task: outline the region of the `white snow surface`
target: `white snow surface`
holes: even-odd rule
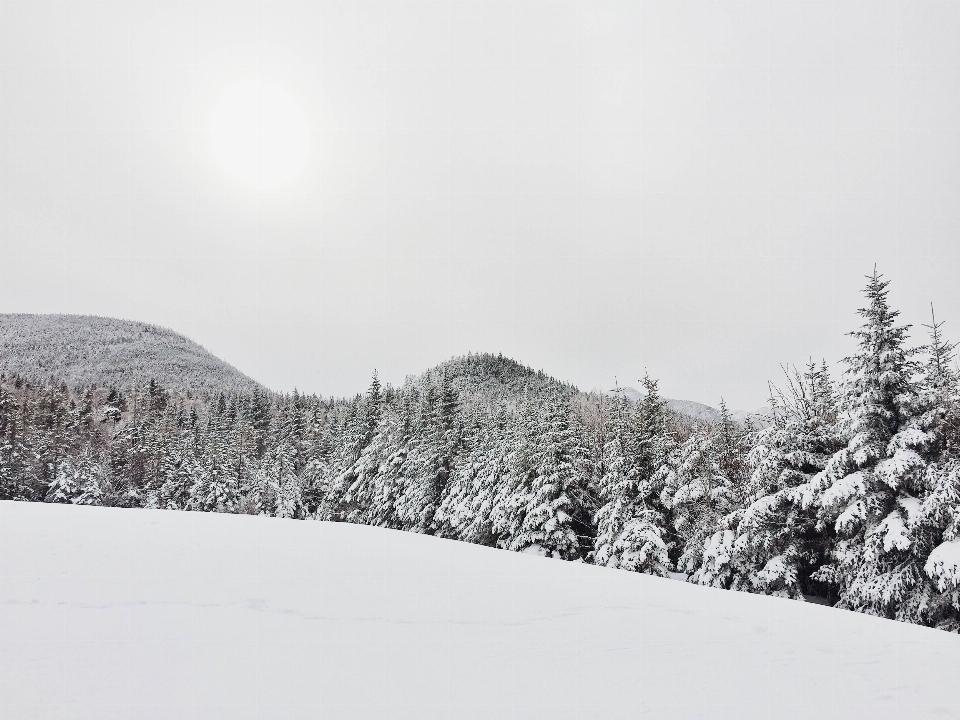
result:
[[[925,565],[925,571],[937,584],[941,591],[960,588],[960,540],[944,542],[932,551]]]
[[[801,602],[700,587],[671,580],[370,527],[248,516],[4,502],[0,504],[0,717],[78,719],[431,718],[872,718],[958,717],[955,670],[960,666],[960,639],[956,635]]]

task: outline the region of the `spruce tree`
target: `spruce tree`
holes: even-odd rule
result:
[[[744,490],[746,470],[744,446],[747,433],[733,421],[724,401],[720,401],[720,420],[713,424],[699,422],[694,424],[688,437],[665,463],[661,500],[671,515],[671,538],[674,543],[675,565],[679,571],[690,575],[691,581],[710,585],[729,586],[732,570],[726,564],[734,539],[734,531],[724,523],[725,518],[741,504]]]
[[[896,325],[898,314],[888,303],[888,283],[874,270],[864,291],[869,304],[858,311],[864,321],[861,329],[850,334],[858,341],[858,352],[844,360],[847,366],[843,403],[846,446],[833,455],[813,483],[822,531],[835,530],[836,538],[829,549],[828,560],[813,577],[831,585],[839,595],[842,607],[895,618],[911,605],[910,597],[921,584],[922,563],[910,531],[911,517],[924,490],[927,459],[935,444],[935,435],[927,431],[922,420],[920,390],[915,379],[920,368],[913,358],[915,351],[906,348],[908,325]]]
[[[910,515],[910,528],[916,548],[915,554],[923,559],[924,578],[920,588],[914,592],[915,601],[906,619],[953,631],[960,631],[960,381],[954,363],[954,344],[946,341],[941,332],[942,322],[936,322],[931,306],[930,342],[927,347],[929,358],[924,371],[923,393],[926,427],[937,437],[938,455],[927,467],[925,477],[926,494]]]
[[[747,483],[743,509],[736,510],[726,518],[724,525],[734,530],[735,540],[724,559],[729,568],[730,588],[800,599],[810,586],[809,577],[823,563],[823,543],[816,527],[816,512],[810,505],[810,484],[839,446],[835,428],[836,418],[835,393],[825,364],[818,367],[811,362],[802,376],[796,369],[789,375],[786,392],[776,392],[771,399],[773,424],[756,432],[748,458],[751,473]],[[719,576],[725,575],[719,566],[714,572]]]
[[[576,531],[576,521],[583,513],[580,497],[582,491],[584,450],[567,399],[559,391],[548,395],[540,421],[540,431],[533,459],[533,463],[523,520],[518,533],[510,540],[509,549],[523,551],[532,549],[547,556],[575,560],[585,554]]]
[[[531,485],[535,470],[536,449],[539,438],[540,424],[534,409],[533,401],[527,393],[523,393],[518,400],[516,409],[506,417],[506,423],[499,442],[499,447],[494,450],[499,461],[491,478],[494,483],[490,490],[490,525],[497,547],[516,550],[516,540],[520,535],[531,496]]]
[[[423,533],[431,533],[434,528],[434,516],[441,501],[441,494],[448,478],[449,464],[446,443],[447,434],[442,409],[442,394],[431,381],[422,397],[421,410],[416,432],[409,442],[409,449],[403,467],[403,476],[399,484],[396,503],[396,513],[403,529]]]
[[[494,545],[497,539],[493,519],[497,494],[505,480],[510,454],[508,435],[509,422],[505,409],[501,408],[495,414],[475,411],[465,431],[464,443],[467,449],[455,464],[436,518],[438,535],[485,545]]]
[[[605,473],[601,480],[600,494],[603,504],[596,516],[597,532],[595,562],[600,565],[665,576],[670,568],[667,545],[664,538],[665,514],[660,500],[665,474],[662,470],[672,444],[668,435],[665,403],[660,397],[656,381],[646,376],[643,381],[645,395],[637,405],[634,419],[631,423],[626,415],[626,404],[621,397],[614,401],[611,437],[604,447]]]

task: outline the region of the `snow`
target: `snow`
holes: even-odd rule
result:
[[[883,547],[885,552],[890,552],[894,547],[898,550],[907,550],[911,545],[910,535],[900,515],[899,510],[895,510],[886,517],[874,531],[883,536]]]
[[[915,519],[919,514],[921,509],[921,501],[917,498],[905,495],[898,497],[897,502],[904,510],[907,516],[907,520],[909,524],[913,523]]]
[[[924,568],[929,577],[936,581],[939,588],[943,590],[960,588],[960,540],[954,540],[944,542],[934,549],[929,556]]]
[[[838,506],[850,499],[850,498],[862,496],[866,490],[866,486],[864,476],[861,471],[857,471],[846,476],[837,481],[823,493],[822,502],[825,506]]]
[[[0,713],[2,718],[204,718],[607,718],[891,718],[956,716],[955,671],[960,665],[960,639],[956,635],[806,603],[695,586],[681,582],[370,527],[236,515],[1,502],[0,511]]]
[[[899,487],[904,476],[913,471],[923,468],[925,463],[918,453],[911,449],[899,448],[892,457],[882,460],[877,464],[875,472],[882,482],[894,489]]]

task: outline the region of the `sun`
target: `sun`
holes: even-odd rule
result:
[[[281,87],[258,80],[235,85],[224,93],[215,104],[211,117],[210,132],[214,153],[230,177],[258,189],[277,188],[295,177],[309,153],[309,134],[305,117],[293,97]]]

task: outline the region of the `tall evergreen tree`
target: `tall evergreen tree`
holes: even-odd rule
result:
[[[899,313],[888,306],[888,283],[875,270],[864,291],[869,304],[858,312],[865,319],[861,329],[850,334],[858,341],[858,352],[845,360],[847,367],[844,398],[846,446],[833,455],[814,482],[821,525],[832,526],[837,534],[827,561],[813,577],[835,587],[843,607],[896,618],[913,605],[911,595],[921,584],[921,566],[909,528],[911,517],[923,492],[927,458],[935,443],[935,436],[927,431],[920,415],[920,389],[915,381],[919,368],[913,357],[916,352],[906,348],[908,325],[899,326],[895,323]]]
[[[744,447],[746,433],[732,419],[722,400],[720,421],[714,424],[696,423],[687,438],[667,461],[661,500],[671,515],[676,567],[682,572],[690,574],[693,582],[723,586],[730,583],[730,570],[723,561],[734,539],[732,529],[724,525],[723,520],[740,505],[744,490],[746,470]]]
[[[836,419],[835,392],[825,364],[818,367],[811,362],[802,376],[796,369],[788,379],[787,391],[775,393],[771,399],[772,425],[755,432],[748,460],[751,472],[746,488],[743,506],[728,515],[723,525],[733,531],[734,542],[711,558],[716,565],[711,569],[715,577],[726,578],[733,589],[800,598],[810,590],[810,577],[823,562],[823,539],[816,526],[816,510],[810,507],[810,484],[839,446],[835,428]]]
[[[567,399],[559,391],[548,396],[545,408],[541,416],[539,438],[533,458],[533,463],[523,520],[518,533],[510,540],[509,549],[522,551],[532,549],[549,556],[566,559],[577,559],[586,554],[576,531],[576,522],[583,517],[583,506],[578,500],[582,493],[584,452]]]
[[[942,323],[936,321],[931,308],[929,359],[925,368],[923,388],[925,425],[935,436],[938,448],[937,457],[926,467],[925,482],[926,493],[921,502],[913,505],[914,512],[909,513],[909,525],[917,556],[924,557],[922,585],[913,594],[915,601],[906,619],[953,631],[960,631],[960,380],[955,367],[954,344],[945,340],[941,332]]]
[[[666,542],[664,538],[666,518],[660,499],[666,474],[661,470],[673,445],[667,431],[665,402],[660,397],[656,381],[646,376],[643,381],[645,394],[637,406],[633,423],[626,418],[626,403],[619,398],[615,401],[611,437],[605,447],[605,466],[607,470],[601,481],[601,499],[604,504],[596,515],[597,533],[595,562],[600,565],[665,576],[670,566]]]

